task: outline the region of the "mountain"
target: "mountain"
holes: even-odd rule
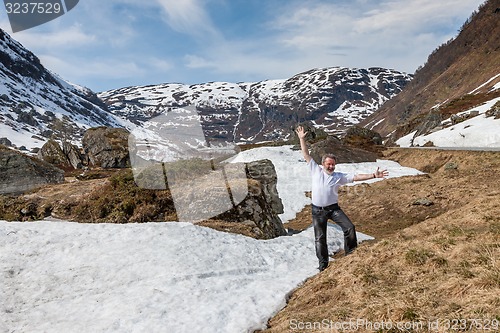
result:
[[[67,82],[60,78],[43,67],[37,57],[0,29],[0,138],[4,144],[10,142],[19,148],[24,145],[28,148],[41,147],[48,138],[67,139],[75,143],[79,143],[84,131],[89,127],[104,126],[123,127],[126,123],[108,112],[105,104],[90,90]]]
[[[68,140],[79,146],[85,129],[99,126],[124,127],[130,130],[148,126],[156,117],[169,115],[170,111],[188,107],[191,111],[187,118],[195,117],[206,139],[228,142],[249,143],[287,139],[296,123],[307,121],[329,133],[337,134],[368,117],[384,103],[399,93],[411,81],[412,76],[398,71],[380,68],[356,69],[335,67],[310,70],[296,75],[289,79],[244,83],[214,82],[190,85],[174,83],[117,89],[96,94],[90,90],[67,82],[44,68],[36,56],[4,32],[0,30],[0,143],[12,144],[19,149],[40,148],[49,137],[58,140]],[[186,120],[180,115],[170,119],[169,129],[182,129]]]
[[[358,123],[370,115],[388,100],[398,94],[411,80],[411,75],[393,70],[379,68],[357,69],[334,67],[310,70],[283,80],[269,80],[253,83],[239,83],[217,82],[189,85],[174,83],[147,86],[129,87],[103,92],[97,95],[104,101],[111,112],[121,118],[127,119],[140,126],[149,120],[180,107],[194,106],[198,113],[205,137],[229,142],[248,143],[286,139],[289,135],[292,127],[299,122],[308,121],[330,133],[340,133],[348,127]]]
[[[288,139],[293,125],[306,121],[330,134],[340,134],[349,126],[357,124],[376,130],[393,142],[405,145],[439,144],[431,134],[441,130],[439,138],[456,136],[443,144],[455,146],[472,141],[460,139],[467,135],[475,137],[485,128],[494,135],[498,122],[498,100],[500,92],[500,5],[499,0],[488,0],[465,22],[458,36],[438,48],[430,55],[426,64],[416,72],[414,76],[393,70],[379,68],[359,69],[335,67],[309,70],[287,79],[245,83],[213,82],[190,85],[175,83],[116,89],[96,94],[88,89],[67,82],[46,70],[37,57],[0,29],[0,143],[13,142],[14,146],[40,147],[48,138],[69,139],[78,145],[86,128],[100,126],[125,127],[130,130],[146,126],[160,116],[190,106],[189,118],[195,117],[207,139],[241,143],[251,143]],[[184,119],[180,115],[168,125],[175,129],[182,129]],[[494,138],[483,145],[500,146],[500,139]]]
[[[463,25],[457,37],[440,46],[428,58],[426,64],[415,73],[414,78],[401,93],[386,103],[376,112],[363,121],[360,125],[373,129],[386,136],[393,142],[404,136],[411,134],[416,138],[445,128],[452,123],[451,116],[479,107],[484,103],[495,104],[500,92],[500,0],[488,0],[479,7]],[[498,139],[493,143],[500,147],[500,139]],[[486,117],[481,111],[476,117]],[[488,126],[499,126],[493,123]]]

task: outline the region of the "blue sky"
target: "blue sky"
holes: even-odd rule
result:
[[[458,34],[459,29],[483,0],[230,0],[80,0],[79,4],[65,15],[43,25],[13,34],[5,10],[0,11],[0,27],[38,56],[45,66],[68,81],[88,87],[97,92],[127,86],[177,82],[188,84],[216,81],[249,82],[271,79],[282,79],[312,68],[340,66],[359,68],[384,67],[412,73],[427,60],[428,55],[437,47]]]

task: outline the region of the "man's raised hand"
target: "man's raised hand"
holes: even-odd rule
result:
[[[302,126],[298,126],[296,129],[296,132],[299,138],[301,149],[302,152],[305,160],[306,160],[307,163],[309,163],[311,159],[311,157],[308,150],[305,139],[306,133],[306,132]]]
[[[296,132],[299,138],[300,139],[306,138],[305,137],[307,133],[302,126],[298,126],[296,129]]]

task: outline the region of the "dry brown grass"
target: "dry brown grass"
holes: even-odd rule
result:
[[[333,261],[325,271],[311,278],[293,293],[286,307],[268,322],[270,327],[266,332],[336,332],[334,324],[362,320],[366,323],[403,323],[416,325],[413,330],[382,329],[378,332],[429,332],[428,325],[440,320],[442,333],[447,321],[455,320],[459,327],[467,318],[467,331],[475,331],[474,324],[483,324],[500,319],[500,241],[500,186],[496,180],[500,164],[500,153],[394,149],[385,153],[404,165],[433,170],[429,176],[399,178],[364,186],[362,191],[343,193],[341,205],[361,231],[375,236],[378,240],[361,244],[354,254]],[[310,224],[309,211],[307,216],[299,215],[298,220],[290,222],[296,230]],[[420,197],[427,197],[435,203],[430,206],[415,206],[411,202]],[[355,332],[375,332],[374,327],[359,325]],[[457,168],[446,168],[449,162],[456,163]],[[297,323],[303,323],[299,330]]]
[[[134,181],[133,175],[130,169],[93,171],[89,178],[85,177],[80,181],[73,179],[69,182],[61,184],[49,185],[34,190],[30,193],[18,196],[0,196],[0,219],[19,221],[24,221],[42,219],[49,216],[75,221],[93,223],[103,222],[116,223],[162,221],[176,221],[177,218],[173,201],[170,192],[166,190],[152,190],[139,188]],[[93,179],[95,175],[98,179]]]
[[[198,225],[207,227],[223,232],[238,234],[253,238],[258,238],[256,239],[262,238],[262,232],[254,225],[242,223],[237,223],[220,220],[213,219],[209,220],[206,220],[195,223]]]

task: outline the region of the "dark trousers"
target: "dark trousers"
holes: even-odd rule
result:
[[[338,225],[340,226],[344,234],[344,250],[346,255],[352,252],[357,246],[357,239],[354,225],[347,216],[340,208],[337,204],[336,204],[322,208],[312,205],[312,218],[315,237],[315,243],[316,255],[319,261],[320,267],[326,267],[329,260],[327,244],[327,222],[329,218]]]

